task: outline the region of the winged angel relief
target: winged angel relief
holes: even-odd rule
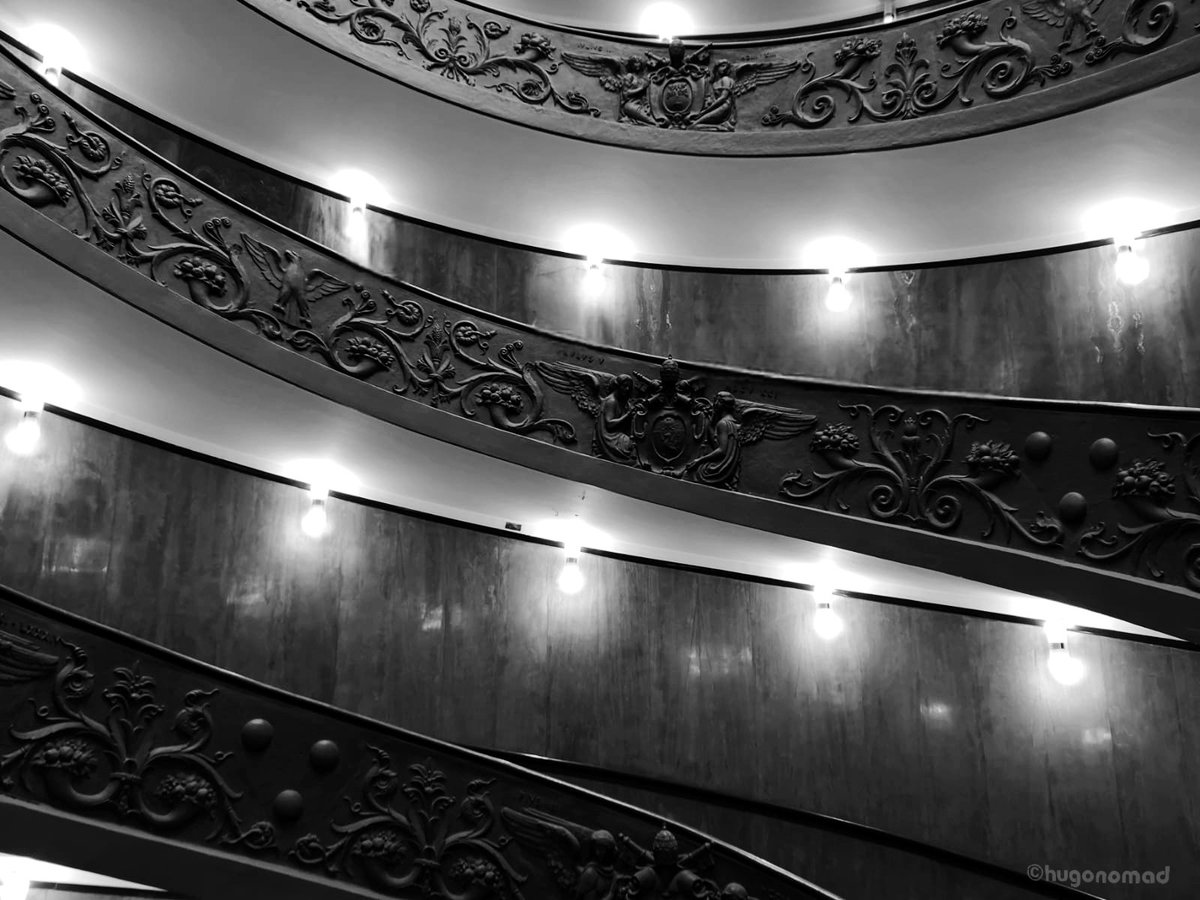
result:
[[[565,900],[657,900],[661,898],[686,898],[690,900],[753,900],[743,885],[731,882],[722,887],[710,876],[716,862],[709,842],[682,853],[677,837],[665,826],[655,834],[649,848],[643,847],[627,835],[596,829],[549,814],[536,808],[528,807],[520,810],[505,807],[501,814],[506,825],[526,855],[541,861],[552,874]]]
[[[652,52],[626,57],[611,54],[563,52],[563,60],[578,72],[599,79],[603,89],[619,95],[619,121],[629,124],[676,129],[716,131],[734,131],[737,123],[737,99],[761,86],[777,81],[789,75],[801,66],[801,61],[775,62],[761,60],[737,62],[722,60],[712,63],[711,43],[689,52],[680,39],[670,41],[667,57]]]
[[[662,363],[659,379],[651,379],[638,373],[614,375],[561,362],[537,362],[535,367],[543,380],[558,392],[569,395],[581,410],[594,419],[593,454],[608,460],[717,487],[737,489],[739,481],[743,448],[764,439],[782,440],[812,429],[817,418],[794,409],[742,400],[723,390],[712,399],[705,397],[702,378],[681,378],[680,367],[670,356]]]

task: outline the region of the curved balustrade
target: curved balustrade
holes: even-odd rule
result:
[[[545,774],[644,806],[670,807],[676,817],[709,822],[706,830],[724,829],[724,837],[739,846],[749,847],[748,840],[765,838],[774,854],[765,847],[754,847],[755,853],[787,865],[777,854],[793,844],[796,857],[809,858],[847,883],[837,889],[847,896],[872,896],[899,876],[905,890],[917,896],[965,896],[1011,900],[1035,897],[1074,900],[1095,896],[1063,882],[1032,879],[1027,871],[1019,871],[901,835],[809,810],[737,796],[706,787],[566,760],[516,752],[473,748]],[[922,878],[940,879],[941,894]],[[805,845],[819,842],[823,853]]]
[[[715,155],[798,155],[895,147],[964,137],[1050,118],[1141,90],[1200,69],[1196,45],[1200,8],[1171,0],[1130,0],[1108,3],[992,0],[836,36],[659,44],[527,22],[456,0],[240,0],[248,6],[319,45],[418,90],[497,117],[577,138],[667,152]]]
[[[832,893],[688,829],[510,764],[285,694],[171,653],[0,588],[0,756],[0,805],[34,804],[159,836],[214,853],[247,857],[264,866],[293,869],[389,896],[519,900],[592,890],[620,897],[692,896],[744,900],[748,897],[807,897],[835,899]]]
[[[1197,411],[910,393],[688,365],[569,341],[483,313],[360,268],[199,185],[58,96],[10,59],[0,71],[0,180],[8,191],[0,205],[0,225],[92,279],[123,270],[121,296],[241,359],[387,419],[495,456],[681,508],[1057,597],[1190,637],[1189,593],[1200,589],[1200,488],[1192,463],[1200,436]],[[1151,582],[1168,587],[1151,609],[1138,602]]]

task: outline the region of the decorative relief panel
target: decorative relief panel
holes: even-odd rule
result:
[[[316,362],[311,379],[347,376],[393,396],[395,404],[420,404],[480,425],[702,488],[736,491],[786,506],[802,506],[1036,554],[1198,590],[1196,512],[1179,509],[1178,483],[1191,507],[1200,507],[1192,457],[1200,427],[1195,411],[1150,411],[1114,406],[913,395],[683,365],[670,358],[658,363],[589,347],[487,315],[364,270],[225,201],[73,109],[10,62],[0,76],[0,185],[34,210],[193,305],[261,338],[256,364],[270,368],[279,348]],[[1160,458],[1163,449],[1185,448],[1183,462],[1173,469]],[[532,447],[513,441],[507,452],[520,463]],[[703,501],[712,516],[724,514],[716,494]]]
[[[758,896],[835,898],[810,883],[650,815],[497,761],[362,719],[330,712],[113,633],[0,588],[0,806],[9,798],[65,811],[219,852],[293,867],[394,897],[490,900],[554,897],[666,898],[680,896],[748,900],[751,890]],[[276,737],[273,722],[288,722],[287,739]],[[210,866],[209,857],[197,857],[196,868]]]
[[[1200,53],[1180,49],[1140,64],[1135,71],[1112,71],[1117,64],[1197,39],[1200,12],[1195,4],[1171,0],[1007,0],[960,4],[954,11],[908,18],[896,23],[842,35],[700,43],[631,41],[525,22],[455,0],[241,0],[250,7],[335,52],[351,57],[404,84],[492,115],[586,139],[666,151],[720,155],[786,155],[888,147],[961,137],[1056,116],[1200,70]],[[1036,93],[1037,104],[1021,102]]]

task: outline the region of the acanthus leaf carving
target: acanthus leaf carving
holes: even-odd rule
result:
[[[1148,436],[1157,439],[1168,453],[1182,447],[1181,479],[1186,490],[1186,499],[1197,512],[1180,511],[1170,506],[1176,496],[1176,476],[1161,459],[1137,458],[1117,471],[1112,488],[1113,497],[1135,513],[1142,523],[1138,525],[1117,524],[1115,534],[1109,534],[1107,524],[1101,521],[1088,529],[1080,538],[1078,554],[1092,561],[1105,563],[1132,555],[1136,571],[1144,569],[1157,581],[1166,575],[1159,556],[1170,542],[1190,534],[1195,540],[1182,553],[1182,573],[1186,583],[1200,591],[1200,463],[1195,456],[1200,444],[1200,434],[1187,437],[1180,432],[1152,433]]]
[[[917,41],[905,31],[893,46],[894,60],[886,66],[877,106],[869,98],[881,85],[874,74],[864,81],[859,77],[866,64],[879,56],[883,47],[879,39],[849,38],[835,54],[833,71],[815,78],[815,66],[807,59],[805,69],[810,79],[796,91],[789,109],[773,107],[761,119],[765,126],[792,124],[805,128],[819,128],[831,122],[837,114],[837,94],[845,97],[849,107],[845,122],[850,125],[864,117],[877,122],[915,119],[945,109],[956,97],[962,107],[974,104],[976,86],[994,101],[1011,97],[1032,85],[1044,85],[1048,79],[1062,78],[1073,72],[1072,64],[1055,53],[1046,64],[1037,65],[1031,45],[1010,35],[1019,22],[1011,13],[1002,23],[998,40],[980,41],[989,26],[988,15],[972,11],[945,21],[935,37],[936,48],[950,48],[956,58],[942,63],[935,78],[932,59],[920,55]]]
[[[559,91],[550,77],[558,71],[555,48],[549,38],[539,32],[524,32],[509,52],[498,51],[491,43],[511,33],[511,25],[490,18],[480,25],[468,15],[458,16],[445,7],[434,9],[428,0],[409,0],[408,6],[416,18],[393,10],[395,0],[352,0],[346,9],[329,0],[301,1],[297,5],[325,23],[346,26],[356,38],[366,44],[393,47],[401,57],[409,59],[408,47],[418,54],[423,69],[467,86],[475,86],[482,75],[488,82],[487,89],[512,96],[527,104],[540,106],[550,99],[559,108],[570,113],[599,116],[600,112],[578,90]],[[499,78],[502,68],[521,78],[517,83]]]
[[[410,764],[408,780],[402,783],[389,753],[372,744],[373,764],[357,784],[361,799],[350,801],[351,822],[329,824],[336,838],[328,844],[312,832],[298,839],[290,855],[302,865],[322,867],[328,874],[360,879],[380,892],[393,893],[406,889],[418,889],[424,896],[455,900],[498,898],[502,900],[522,900],[520,887],[528,878],[514,869],[503,853],[510,839],[490,837],[498,819],[489,795],[490,779],[477,779],[468,783],[466,796],[461,800],[447,791],[445,773],[428,764]]]
[[[100,695],[108,710],[102,718],[89,712],[96,678],[88,667],[88,654],[79,646],[59,639],[66,656],[54,655],[22,648],[11,633],[0,636],[0,672],[7,674],[0,685],[34,680],[56,669],[49,703],[33,701],[33,726],[23,729],[14,722],[8,731],[15,748],[0,756],[0,789],[8,793],[24,792],[48,800],[67,809],[83,811],[110,809],[160,831],[176,831],[203,817],[211,820],[212,830],[204,839],[260,851],[275,847],[273,825],[263,821],[244,829],[235,807],[243,795],[226,781],[218,769],[232,754],[227,751],[208,751],[215,729],[208,702],[218,693],[215,688],[188,691],[170,726],[173,738],[163,737],[157,724],[168,708],[158,702],[155,678],[142,674],[137,663],[113,670],[113,678]]]
[[[861,444],[856,428],[848,422],[828,424],[814,434],[809,448],[832,466],[829,471],[793,472],[782,479],[779,493],[792,500],[811,501],[823,497],[827,508],[832,505],[845,514],[854,510],[846,498],[850,488],[861,483],[867,492],[862,501],[865,513],[878,520],[948,532],[958,529],[963,517],[962,495],[976,501],[988,519],[979,537],[989,540],[999,524],[1035,545],[1048,547],[1061,543],[1065,530],[1058,520],[1040,511],[1028,524],[1017,517],[1017,509],[1001,499],[994,490],[1019,473],[1019,459],[1009,444],[999,441],[974,442],[963,459],[967,474],[947,473],[960,427],[969,431],[988,420],[965,412],[952,416],[936,408],[911,412],[893,404],[876,409],[864,404],[841,404],[851,419],[864,418],[872,459],[856,460]]]

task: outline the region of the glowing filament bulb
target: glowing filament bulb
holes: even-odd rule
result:
[[[558,577],[557,582],[559,588],[563,593],[572,595],[578,593],[584,587],[585,579],[576,556],[570,556],[566,558],[566,562]]]

